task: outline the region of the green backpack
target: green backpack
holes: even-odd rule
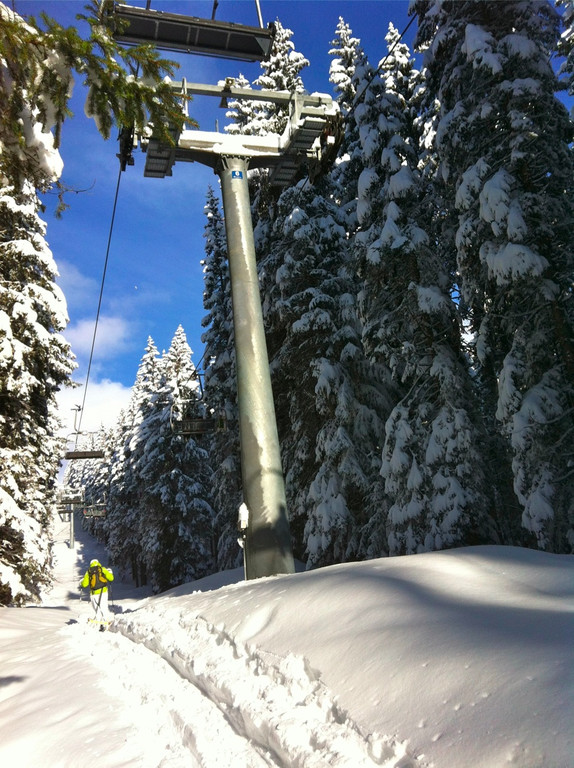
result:
[[[108,580],[103,573],[101,565],[95,565],[88,568],[89,580],[89,586],[92,591],[102,588],[108,584]]]

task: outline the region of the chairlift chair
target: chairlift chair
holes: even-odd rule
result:
[[[65,506],[79,506],[83,504],[84,500],[84,492],[83,488],[75,488],[66,486],[62,486],[58,491],[57,500],[58,505]]]
[[[219,57],[251,62],[264,60],[268,57],[275,33],[275,27],[272,23],[266,28],[208,19],[204,19],[145,8],[133,7],[115,2],[108,7],[107,19],[112,28],[114,38],[122,43],[130,45],[150,43],[163,50],[174,51]]]
[[[199,436],[216,432],[226,431],[227,427],[227,419],[223,410],[215,414],[204,417],[198,417],[180,416],[181,410],[181,406],[172,405],[170,412],[170,425],[173,433],[180,435]],[[182,411],[185,415],[185,406]],[[188,401],[190,402],[197,403],[197,401]]]
[[[86,506],[83,510],[83,516],[87,518],[94,518],[92,517],[102,518],[106,517],[107,512],[105,504],[94,504]]]
[[[82,459],[100,459],[104,458],[104,450],[75,450],[71,451],[65,451],[65,459],[69,460]]]
[[[84,505],[82,513],[85,518],[97,517],[102,518],[106,516],[106,507],[105,494],[104,499],[96,502],[90,501]]]
[[[87,433],[75,432],[66,439],[69,441],[74,441],[74,449],[65,451],[64,457],[66,460],[85,459],[100,459],[104,458],[104,451],[101,449],[78,449],[77,444],[80,434],[87,435],[97,433]]]
[[[62,522],[69,522],[75,508],[80,508],[84,502],[84,493],[82,488],[71,488],[64,486],[58,492],[56,499],[56,507],[59,517]]]

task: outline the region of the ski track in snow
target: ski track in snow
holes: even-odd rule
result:
[[[96,661],[101,655],[119,662],[100,669],[105,676],[102,684],[110,698],[129,699],[137,703],[137,715],[134,719],[134,728],[140,731],[148,748],[140,768],[213,768],[213,742],[220,743],[222,747],[216,763],[222,768],[268,768],[276,764],[235,733],[217,708],[194,686],[180,676],[164,659],[118,632],[101,633],[85,623],[83,632],[86,636],[85,653]],[[77,648],[77,636],[72,640]],[[132,738],[137,741],[137,734],[132,733]]]
[[[420,762],[407,755],[403,744],[375,735],[365,737],[336,702],[328,690],[304,659],[291,655],[281,658],[238,643],[224,631],[201,618],[181,617],[177,631],[171,626],[168,642],[163,642],[161,631],[138,622],[133,614],[117,614],[110,633],[97,633],[100,645],[113,644],[122,660],[120,676],[116,666],[106,683],[107,691],[119,685],[142,703],[142,711],[138,710],[138,727],[156,730],[159,755],[148,754],[146,765],[168,768],[190,767],[190,755],[198,768],[324,768],[329,765],[335,768],[416,768]],[[222,744],[216,766],[213,762],[213,741]],[[149,685],[150,662],[154,671],[153,686]],[[197,657],[193,656],[193,648],[201,649]]]

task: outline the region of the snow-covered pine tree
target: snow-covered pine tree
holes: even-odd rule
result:
[[[351,28],[340,16],[332,43],[332,47],[329,51],[329,55],[333,57],[330,65],[329,80],[333,85],[342,114],[346,116],[352,109],[356,93],[356,89],[354,81],[355,75],[359,62],[364,62],[365,58],[358,38],[353,37]]]
[[[55,181],[49,173],[54,151],[59,145],[62,123],[71,114],[68,107],[73,85],[73,71],[77,72],[89,89],[85,110],[87,115],[93,117],[101,134],[108,139],[113,126],[134,126],[143,130],[150,122],[167,136],[168,123],[182,124],[183,119],[179,102],[164,77],[173,75],[176,64],[161,58],[152,46],[123,47],[114,40],[111,29],[107,22],[110,0],[89,0],[84,9],[88,12],[77,17],[87,24],[89,32],[85,40],[74,27],[64,28],[54,20],[42,14],[41,22],[30,19],[26,22],[5,4],[0,1],[0,149],[0,175],[19,190],[24,181],[41,190]],[[133,78],[134,71],[140,71],[141,79]],[[52,128],[56,134],[53,138],[49,134]]]
[[[295,557],[305,562],[306,556],[305,528],[311,507],[308,497],[310,484],[319,467],[315,452],[316,437],[320,424],[315,401],[313,367],[318,349],[329,335],[329,313],[324,311],[324,327],[320,339],[314,339],[309,314],[303,319],[314,292],[320,293],[322,271],[311,277],[314,260],[311,247],[307,255],[308,237],[303,238],[299,248],[295,234],[299,225],[311,226],[306,210],[315,192],[305,190],[301,182],[298,186],[283,192],[278,201],[263,270],[262,297],[274,395],[275,407],[286,487],[287,504]],[[317,301],[316,315],[320,315],[320,300]],[[304,328],[305,319],[309,327]]]
[[[567,85],[567,89],[570,96],[574,95],[574,0],[556,0],[556,5],[563,8],[562,21],[563,31],[557,47],[559,54],[565,58],[559,70],[560,74],[566,75]]]
[[[242,498],[239,437],[238,428],[234,338],[230,282],[225,229],[218,198],[210,187],[207,196],[205,211],[207,219],[204,234],[205,239],[204,280],[204,306],[208,313],[201,322],[205,330],[201,340],[205,343],[204,357],[206,361],[204,382],[205,400],[210,410],[217,414],[225,413],[226,431],[216,433],[211,437],[209,450],[211,463],[214,469],[212,482],[217,565],[218,570],[239,567],[242,557],[237,542],[237,517]]]
[[[61,335],[67,321],[66,301],[55,283],[57,269],[44,237],[45,226],[38,216],[40,204],[32,185],[24,185],[21,193],[8,186],[0,190],[0,487],[0,603],[21,602],[38,596],[40,585],[46,581],[50,568],[49,536],[54,483],[64,446],[55,436],[59,430],[55,392],[68,381],[74,366],[69,346]]]
[[[305,91],[300,72],[310,63],[301,53],[297,52],[291,38],[293,34],[292,30],[284,28],[278,20],[275,22],[276,30],[269,57],[260,63],[263,73],[252,83],[260,89],[293,93]],[[235,121],[224,129],[229,132],[263,136],[272,133],[281,134],[286,127],[288,115],[288,108],[270,103],[253,100],[241,101],[230,100],[227,115]],[[269,218],[269,208],[273,206],[274,198],[268,184],[268,169],[255,169],[249,172],[249,183],[252,202],[252,210],[256,212],[263,225]],[[266,230],[262,225],[256,233],[256,237],[260,242]],[[249,86],[243,77],[236,82],[243,87]]]
[[[574,442],[574,367],[572,294],[573,256],[573,174],[571,150],[572,128],[565,106],[554,96],[559,85],[550,60],[559,42],[560,16],[547,0],[522,3],[508,1],[443,3],[415,0],[411,9],[419,16],[419,43],[427,48],[428,94],[440,102],[436,144],[448,193],[460,216],[456,240],[462,298],[469,308],[470,324],[476,343],[476,361],[484,384],[497,404],[496,416],[512,456],[514,490],[522,510],[522,524],[538,547],[556,552],[571,551],[574,541],[572,518],[574,482],[571,447]]]
[[[309,62],[302,54],[295,50],[295,46],[292,41],[293,31],[284,27],[278,19],[275,23],[276,30],[269,58],[261,62],[262,74],[254,80],[254,85],[261,89],[273,91],[285,91],[291,93],[302,93],[305,88],[300,74],[305,67],[309,66]],[[279,107],[267,102],[256,109],[256,118],[259,130],[253,132],[259,135],[265,135],[271,133],[281,134],[285,128],[287,123],[288,112],[286,107]]]
[[[146,491],[140,502],[139,539],[148,575],[154,590],[161,591],[173,586],[205,576],[215,570],[213,539],[213,511],[211,503],[211,472],[207,450],[200,445],[200,439],[172,431],[172,422],[182,417],[201,417],[206,409],[200,399],[196,370],[191,360],[191,352],[182,326],[177,329],[168,351],[162,358],[160,388],[142,428],[145,438],[142,456],[138,463],[138,474]]]
[[[140,363],[127,409],[121,413],[117,424],[110,434],[106,453],[109,457],[109,483],[107,503],[107,514],[104,527],[105,542],[112,562],[126,572],[131,571],[131,575],[138,586],[147,583],[146,565],[140,539],[140,523],[142,515],[142,500],[146,492],[139,472],[145,444],[150,435],[147,426],[161,383],[161,361],[157,347],[150,336]]]
[[[389,52],[381,64],[381,80],[373,79],[356,111],[366,166],[359,183],[358,212],[362,230],[355,238],[357,258],[363,283],[360,300],[365,348],[371,358],[391,369],[399,398],[386,424],[382,471],[391,508],[386,523],[390,554],[421,552],[466,543],[484,528],[485,503],[481,478],[478,434],[468,369],[462,353],[455,305],[450,296],[451,280],[448,264],[432,230],[440,215],[439,205],[421,171],[422,129],[418,119],[417,100],[423,84],[407,45],[399,41],[399,33],[391,24],[386,38]]]
[[[271,241],[271,259],[277,266],[275,274],[276,291],[272,301],[265,297],[267,327],[273,339],[282,328],[283,339],[271,358],[271,366],[291,528],[296,556],[307,561],[308,568],[358,557],[358,532],[369,511],[369,496],[378,477],[379,448],[377,442],[383,426],[379,416],[381,395],[376,382],[371,380],[361,353],[360,336],[356,312],[354,274],[349,263],[344,216],[340,208],[330,201],[330,181],[326,178],[313,188],[303,184],[283,192],[278,202]]]
[[[263,72],[253,83],[263,89],[277,91],[285,91],[291,93],[304,91],[304,86],[300,74],[305,67],[309,66],[309,62],[304,55],[296,50],[292,39],[293,31],[283,26],[277,18],[275,24],[275,33],[270,55],[259,64]],[[266,132],[282,132],[282,127],[280,121],[275,128],[266,128]]]
[[[264,103],[262,102],[242,99],[228,98],[226,116],[233,121],[225,126],[225,131],[231,134],[256,135],[260,135],[261,127],[258,116],[258,111]],[[253,86],[242,73],[235,78],[233,84],[235,88],[249,89]]]
[[[329,78],[337,95],[337,100],[344,123],[344,135],[334,167],[329,174],[334,190],[334,199],[346,214],[346,229],[350,234],[356,231],[358,225],[356,212],[358,180],[363,169],[363,157],[354,110],[355,97],[364,90],[366,79],[373,75],[358,38],[353,37],[349,25],[340,17],[329,54],[332,58],[330,69]]]
[[[58,430],[55,393],[68,380],[73,367],[70,348],[60,334],[68,321],[64,297],[55,284],[57,269],[45,239],[45,225],[39,217],[40,203],[34,187],[44,189],[57,180],[63,166],[51,134],[43,130],[37,119],[38,107],[21,92],[13,117],[7,109],[9,93],[14,91],[10,60],[0,55],[0,326],[0,604],[19,603],[38,597],[41,586],[46,583],[50,568],[49,536],[54,485],[62,446],[54,436]],[[20,18],[0,3],[0,22],[3,26],[0,53],[4,53],[8,32],[18,33],[25,26]],[[25,140],[17,141],[19,129],[24,131]],[[20,120],[15,128],[10,125],[11,119]],[[29,165],[27,152],[35,161]]]
[[[275,216],[276,192],[272,194],[267,182],[268,172],[267,169],[252,173],[250,180],[255,242],[268,350],[270,361],[283,342],[284,330],[269,320],[267,312],[272,312],[277,294],[275,281],[276,271],[280,263],[280,254],[272,248],[269,240]],[[292,30],[284,28],[278,20],[276,26],[276,34],[269,59],[260,65],[264,71],[254,82],[258,87],[269,90],[281,90],[299,94],[305,90],[300,72],[310,63],[303,55],[296,51],[291,38],[293,34]],[[268,104],[261,116],[261,134],[282,133],[286,125],[288,111],[286,107]]]
[[[303,92],[304,88],[300,73],[310,63],[301,53],[297,52],[291,39],[293,32],[285,27],[277,20],[275,24],[276,30],[269,57],[260,63],[263,73],[252,82],[259,89],[276,91]],[[266,135],[270,133],[282,133],[286,125],[288,112],[286,107],[279,107],[269,102],[229,98],[227,116],[233,122],[225,127],[226,131],[233,134],[258,135]],[[234,86],[242,88],[251,88],[250,83],[242,74],[235,78]]]

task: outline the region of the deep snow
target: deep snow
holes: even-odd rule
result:
[[[56,548],[59,562],[54,587],[41,606],[0,610],[0,765],[18,768],[155,767],[256,768],[271,766],[298,768],[384,766],[388,768],[573,768],[574,558],[505,547],[477,547],[337,566],[306,573],[220,586],[242,578],[241,571],[226,573],[149,598],[117,578],[113,590],[115,621],[111,631],[101,634],[88,624],[89,603],[79,600],[77,584],[90,557],[106,555],[85,532],[77,531],[76,549],[67,548],[68,525],[58,524]]]

